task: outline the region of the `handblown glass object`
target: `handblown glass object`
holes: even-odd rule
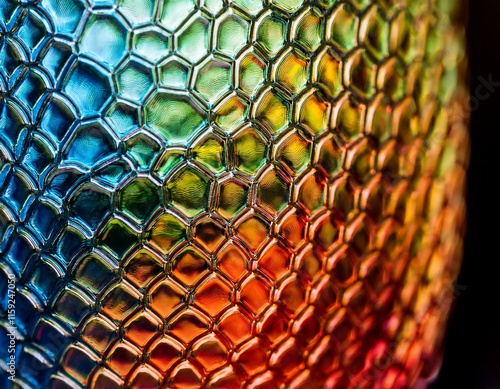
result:
[[[401,388],[424,387],[438,371],[444,327],[460,262],[464,211],[463,189],[467,150],[463,1],[423,0],[0,0],[0,388],[85,388]]]

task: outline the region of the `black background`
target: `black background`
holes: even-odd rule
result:
[[[447,388],[500,389],[500,249],[499,208],[500,196],[500,86],[497,90],[479,104],[477,109],[472,112],[470,129],[471,145],[471,157],[468,175],[468,226],[465,240],[464,259],[460,275],[457,284],[468,287],[456,297],[455,306],[448,325],[443,365],[440,374],[431,389]],[[500,0],[469,0],[468,43],[471,94],[474,95],[481,76],[487,79],[490,74],[495,82],[500,82]]]

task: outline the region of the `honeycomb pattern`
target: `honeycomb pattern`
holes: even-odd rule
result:
[[[463,109],[464,35],[459,1],[420,0],[0,0],[0,290],[5,297],[9,272],[17,278],[17,387],[22,388],[242,388],[402,388],[424,385],[437,371],[442,334],[449,306],[444,298],[458,271],[464,215],[463,185],[467,158],[467,137]],[[6,302],[0,301],[0,369],[6,370]],[[11,386],[2,373],[1,387]]]

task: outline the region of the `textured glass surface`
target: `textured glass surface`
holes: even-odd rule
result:
[[[0,387],[39,388],[242,388],[403,388],[426,384],[439,366],[440,345],[460,258],[464,208],[463,185],[468,152],[464,110],[464,30],[460,22],[460,1],[436,0],[51,0],[29,1],[0,0]],[[8,379],[9,333],[14,323],[17,332],[15,381]],[[8,285],[13,276],[16,283],[15,321],[8,317]]]

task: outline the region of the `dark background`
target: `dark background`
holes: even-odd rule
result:
[[[468,226],[465,241],[464,260],[457,284],[467,286],[456,298],[454,310],[450,318],[445,343],[445,351],[442,369],[432,389],[450,388],[479,389],[500,389],[500,249],[499,208],[500,200],[500,98],[500,86],[497,90],[479,104],[477,109],[472,112],[470,129],[471,145],[471,157],[468,175]],[[491,73],[493,81],[500,82],[500,0],[469,0],[468,45],[470,73],[469,77],[472,96],[479,83],[479,77],[487,78]]]

